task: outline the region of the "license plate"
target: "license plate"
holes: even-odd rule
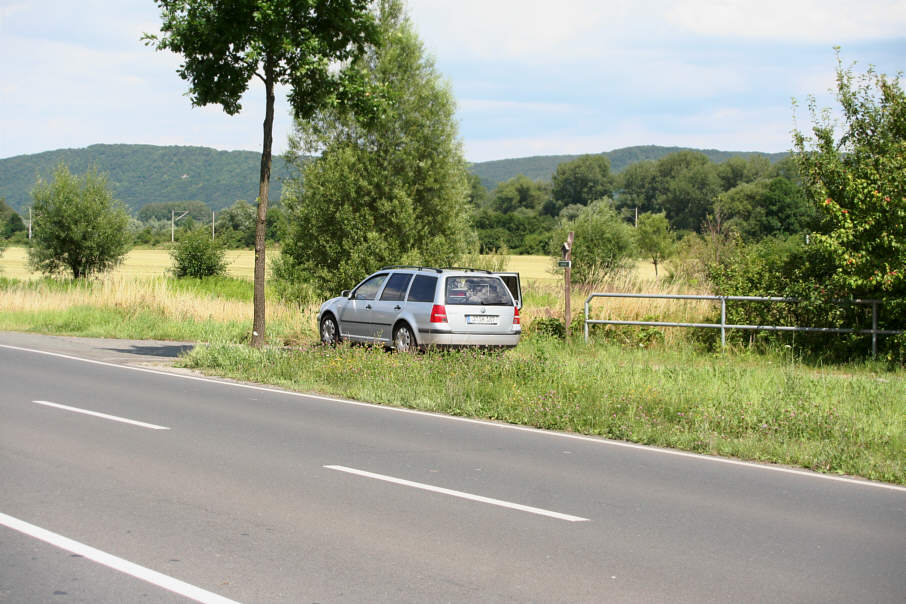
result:
[[[488,315],[466,315],[466,320],[468,324],[485,324],[496,325],[498,322],[498,316]]]

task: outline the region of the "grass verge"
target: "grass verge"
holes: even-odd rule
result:
[[[656,351],[633,351],[606,343],[588,345],[540,337],[525,339],[516,350],[501,354],[474,351],[432,352],[417,355],[391,354],[369,347],[307,345],[297,349],[254,349],[231,345],[215,345],[198,348],[181,362],[186,367],[239,379],[410,408],[574,432],[705,453],[805,467],[811,469],[906,484],[906,375],[879,373],[866,366],[847,368],[846,373],[812,368],[778,358],[701,354],[690,347]]]

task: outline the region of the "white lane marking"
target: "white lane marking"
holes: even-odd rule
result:
[[[326,465],[322,467],[329,469],[409,487],[493,505],[572,522],[580,522],[589,521],[589,519],[506,501],[449,489],[375,473],[337,465]]]
[[[526,432],[542,436],[570,439],[605,446],[631,449],[652,453],[686,458],[700,461],[725,464],[836,482],[857,486],[876,488],[906,493],[906,486],[846,477],[775,465],[771,465],[688,452],[577,434],[544,430],[536,428],[443,414],[314,394],[310,394],[232,381],[177,373],[94,360],[70,355],[4,344],[0,344],[0,348],[23,351],[109,367],[159,375],[271,393],[364,407],[373,410],[411,414],[449,421],[474,424],[500,429]]]
[[[154,430],[169,430],[171,428],[143,422],[83,409],[46,401],[38,400],[34,400],[33,403],[45,406],[56,408],[67,411],[91,416],[146,428]]]
[[[238,604],[237,602],[174,578],[131,562],[39,527],[0,512],[0,524],[19,532],[118,571],[193,600],[207,604]]]

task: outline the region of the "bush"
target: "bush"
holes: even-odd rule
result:
[[[541,336],[565,339],[566,335],[566,330],[562,321],[553,317],[541,317],[532,321],[528,326],[527,332],[534,336]]]
[[[322,301],[325,295],[332,297],[339,295],[340,291],[320,292],[307,277],[307,273],[304,268],[294,263],[291,258],[281,253],[271,263],[272,285],[279,299],[287,303],[295,304],[301,307]]]
[[[226,262],[224,256],[224,248],[219,241],[211,238],[206,229],[198,229],[184,235],[170,254],[174,261],[172,271],[175,277],[193,277],[198,278],[226,274]]]

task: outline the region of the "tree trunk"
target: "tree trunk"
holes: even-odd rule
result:
[[[263,126],[263,143],[260,172],[258,203],[255,236],[255,248],[253,318],[253,328],[251,346],[259,349],[265,341],[265,285],[266,267],[265,246],[266,224],[271,166],[272,136],[274,108],[274,78],[272,65],[268,59],[265,66],[266,110]]]

